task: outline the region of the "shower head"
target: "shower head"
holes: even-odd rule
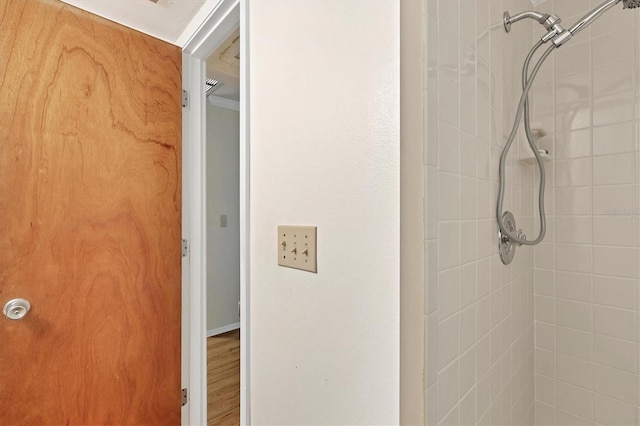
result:
[[[622,1],[625,9],[632,9],[640,7],[640,0],[608,0],[602,4],[591,11],[569,29],[570,35],[574,35],[592,23],[597,19],[603,14],[611,8]]]

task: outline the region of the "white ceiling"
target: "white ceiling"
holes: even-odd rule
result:
[[[66,3],[160,39],[179,46],[183,47],[187,41],[208,15],[221,0],[158,0],[156,4],[150,0],[60,0]]]

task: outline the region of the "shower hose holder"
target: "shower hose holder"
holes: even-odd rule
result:
[[[499,253],[502,263],[506,265],[510,264],[514,258],[516,249],[520,244],[512,240],[498,228],[499,246]],[[505,211],[502,217],[506,230],[510,233],[516,233],[517,237],[521,239],[526,239],[526,236],[521,229],[516,230],[516,223],[514,215],[509,211]]]

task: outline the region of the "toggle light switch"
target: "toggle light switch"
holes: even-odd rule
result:
[[[278,226],[278,265],[317,273],[317,249],[316,245],[317,227],[313,226]]]

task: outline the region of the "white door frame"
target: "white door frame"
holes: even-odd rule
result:
[[[238,0],[220,0],[183,46],[183,88],[189,92],[189,105],[183,109],[183,235],[189,242],[189,254],[183,261],[183,297],[182,384],[189,389],[189,401],[182,411],[182,424],[203,425],[207,424],[207,413],[206,292],[207,265],[206,260],[206,105],[204,85],[206,74],[206,60],[236,29],[240,27],[240,189],[240,264],[241,344],[240,363],[241,387],[240,392],[242,425],[250,425],[249,386],[249,163],[249,121],[248,6],[247,2]]]

